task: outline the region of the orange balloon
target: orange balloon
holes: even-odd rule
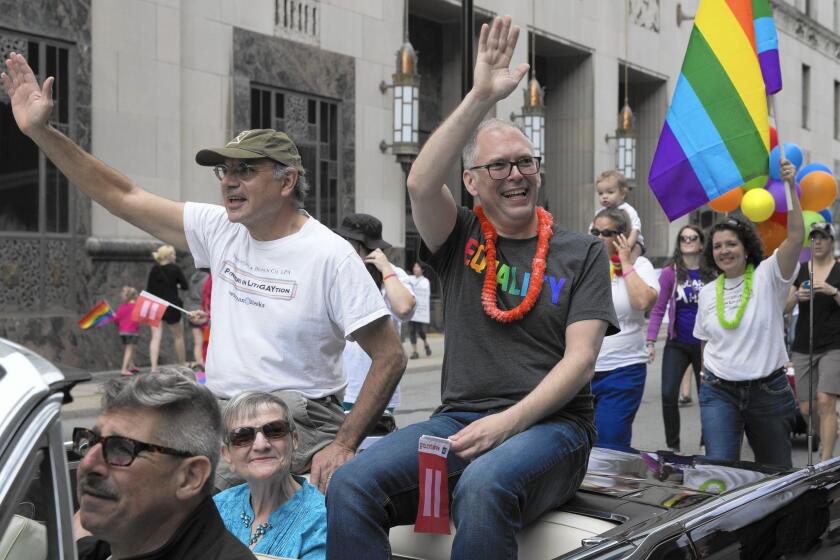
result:
[[[741,186],[729,191],[713,200],[709,201],[708,205],[714,210],[718,212],[725,213],[735,211],[740,205],[744,194],[744,190]]]
[[[787,228],[779,223],[772,220],[768,220],[763,222],[756,224],[756,229],[764,245],[764,256],[766,257],[772,254],[774,250],[780,246],[787,236]]]
[[[803,210],[809,210],[817,212],[831,205],[835,200],[837,193],[837,183],[833,175],[824,171],[813,171],[803,177],[800,184],[801,190],[800,203]]]

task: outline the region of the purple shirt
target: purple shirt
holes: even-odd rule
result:
[[[687,270],[688,275],[684,283],[676,285],[675,298],[676,317],[675,332],[674,340],[688,344],[699,344],[701,341],[694,337],[693,333],[697,312],[698,306],[697,302],[700,291],[704,285],[701,279],[699,270]]]

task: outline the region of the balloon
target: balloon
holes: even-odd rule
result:
[[[744,215],[753,222],[763,222],[769,218],[773,214],[775,207],[775,203],[772,195],[766,189],[752,189],[744,195],[741,204],[741,209]]]
[[[787,228],[787,216],[788,216],[787,212],[774,212],[768,220],[779,224]]]
[[[803,247],[809,247],[809,236],[811,229],[811,225],[814,223],[822,222],[823,218],[820,214],[814,211],[806,210],[803,213],[804,228],[805,238],[803,243]]]
[[[806,175],[814,171],[823,171],[831,173],[831,169],[827,166],[821,163],[809,163],[801,168],[797,173],[795,179],[797,183],[801,182],[802,178]]]
[[[797,144],[786,142],[784,145],[785,158],[793,164],[797,169],[802,165],[803,159],[803,154],[801,149]],[[770,177],[774,179],[781,179],[780,172],[780,151],[778,145],[770,151],[769,165]]]
[[[709,201],[708,205],[714,210],[718,212],[725,213],[731,212],[737,209],[740,205],[745,192],[740,186],[727,192],[713,200]]]
[[[810,261],[811,256],[810,247],[806,247],[801,250],[799,261],[801,265]]]
[[[779,180],[770,179],[765,188],[773,196],[775,204],[775,213],[788,212],[786,193],[787,188],[784,182]],[[797,197],[801,197],[801,192],[800,185],[795,184]],[[786,219],[784,223],[786,224]]]
[[[752,179],[748,181],[741,187],[744,191],[748,191],[754,188],[763,188],[768,180],[768,175],[762,175]]]
[[[805,210],[812,210],[816,212],[829,206],[834,202],[837,194],[837,183],[833,175],[824,171],[812,171],[803,178],[801,186],[802,193],[800,199],[801,206]]]
[[[830,209],[826,208],[818,212],[823,218],[825,222],[830,223],[832,222],[832,213]]]
[[[787,238],[787,228],[781,224],[768,220],[761,223],[757,224],[756,228],[757,232],[763,243],[765,257],[771,255],[781,244]]]
[[[778,136],[776,127],[770,126],[769,131],[770,144],[769,146],[771,150],[778,145]]]

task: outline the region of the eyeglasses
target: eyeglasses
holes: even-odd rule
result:
[[[599,236],[608,237],[613,237],[619,234],[620,232],[616,230],[608,229],[604,229],[600,230],[596,228],[590,229],[590,234],[596,237],[601,237]]]
[[[275,440],[283,438],[291,433],[291,428],[289,422],[282,420],[266,423],[261,427],[242,427],[236,428],[229,432],[228,437],[230,444],[236,447],[242,447],[250,445],[255,441],[257,432],[262,433],[265,438],[269,440]]]
[[[476,166],[469,168],[471,170],[486,169],[492,179],[501,180],[509,177],[513,167],[516,166],[522,175],[533,175],[539,173],[541,157],[524,157],[514,162],[494,162],[489,164]]]
[[[239,162],[238,164],[232,167],[224,164],[216,165],[212,169],[217,178],[221,181],[228,173],[232,174],[235,179],[244,180],[250,180],[260,171],[270,166],[267,165],[257,166],[243,162]]]
[[[193,457],[195,454],[171,448],[142,442],[122,436],[101,436],[88,429],[78,427],[73,429],[72,440],[72,450],[83,458],[95,445],[101,443],[103,457],[107,463],[113,466],[124,467],[130,466],[139,453],[145,451],[156,452],[181,457]]]
[[[679,237],[680,241],[686,243],[693,242],[699,240],[699,235],[694,234],[696,235],[680,235]]]

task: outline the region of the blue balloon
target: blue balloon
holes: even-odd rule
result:
[[[830,223],[832,222],[832,214],[831,209],[827,208],[818,212],[824,219],[825,222]]]
[[[801,182],[802,178],[809,173],[815,171],[824,171],[830,174],[834,174],[833,173],[830,168],[824,164],[814,162],[816,163],[810,163],[801,168],[797,173],[795,181],[798,183]]]
[[[798,169],[802,164],[803,160],[803,156],[801,148],[797,144],[785,142],[784,144],[785,158],[789,161]],[[777,180],[781,180],[780,171],[780,155],[779,146],[777,146],[770,152],[769,165],[769,171],[770,177]]]

